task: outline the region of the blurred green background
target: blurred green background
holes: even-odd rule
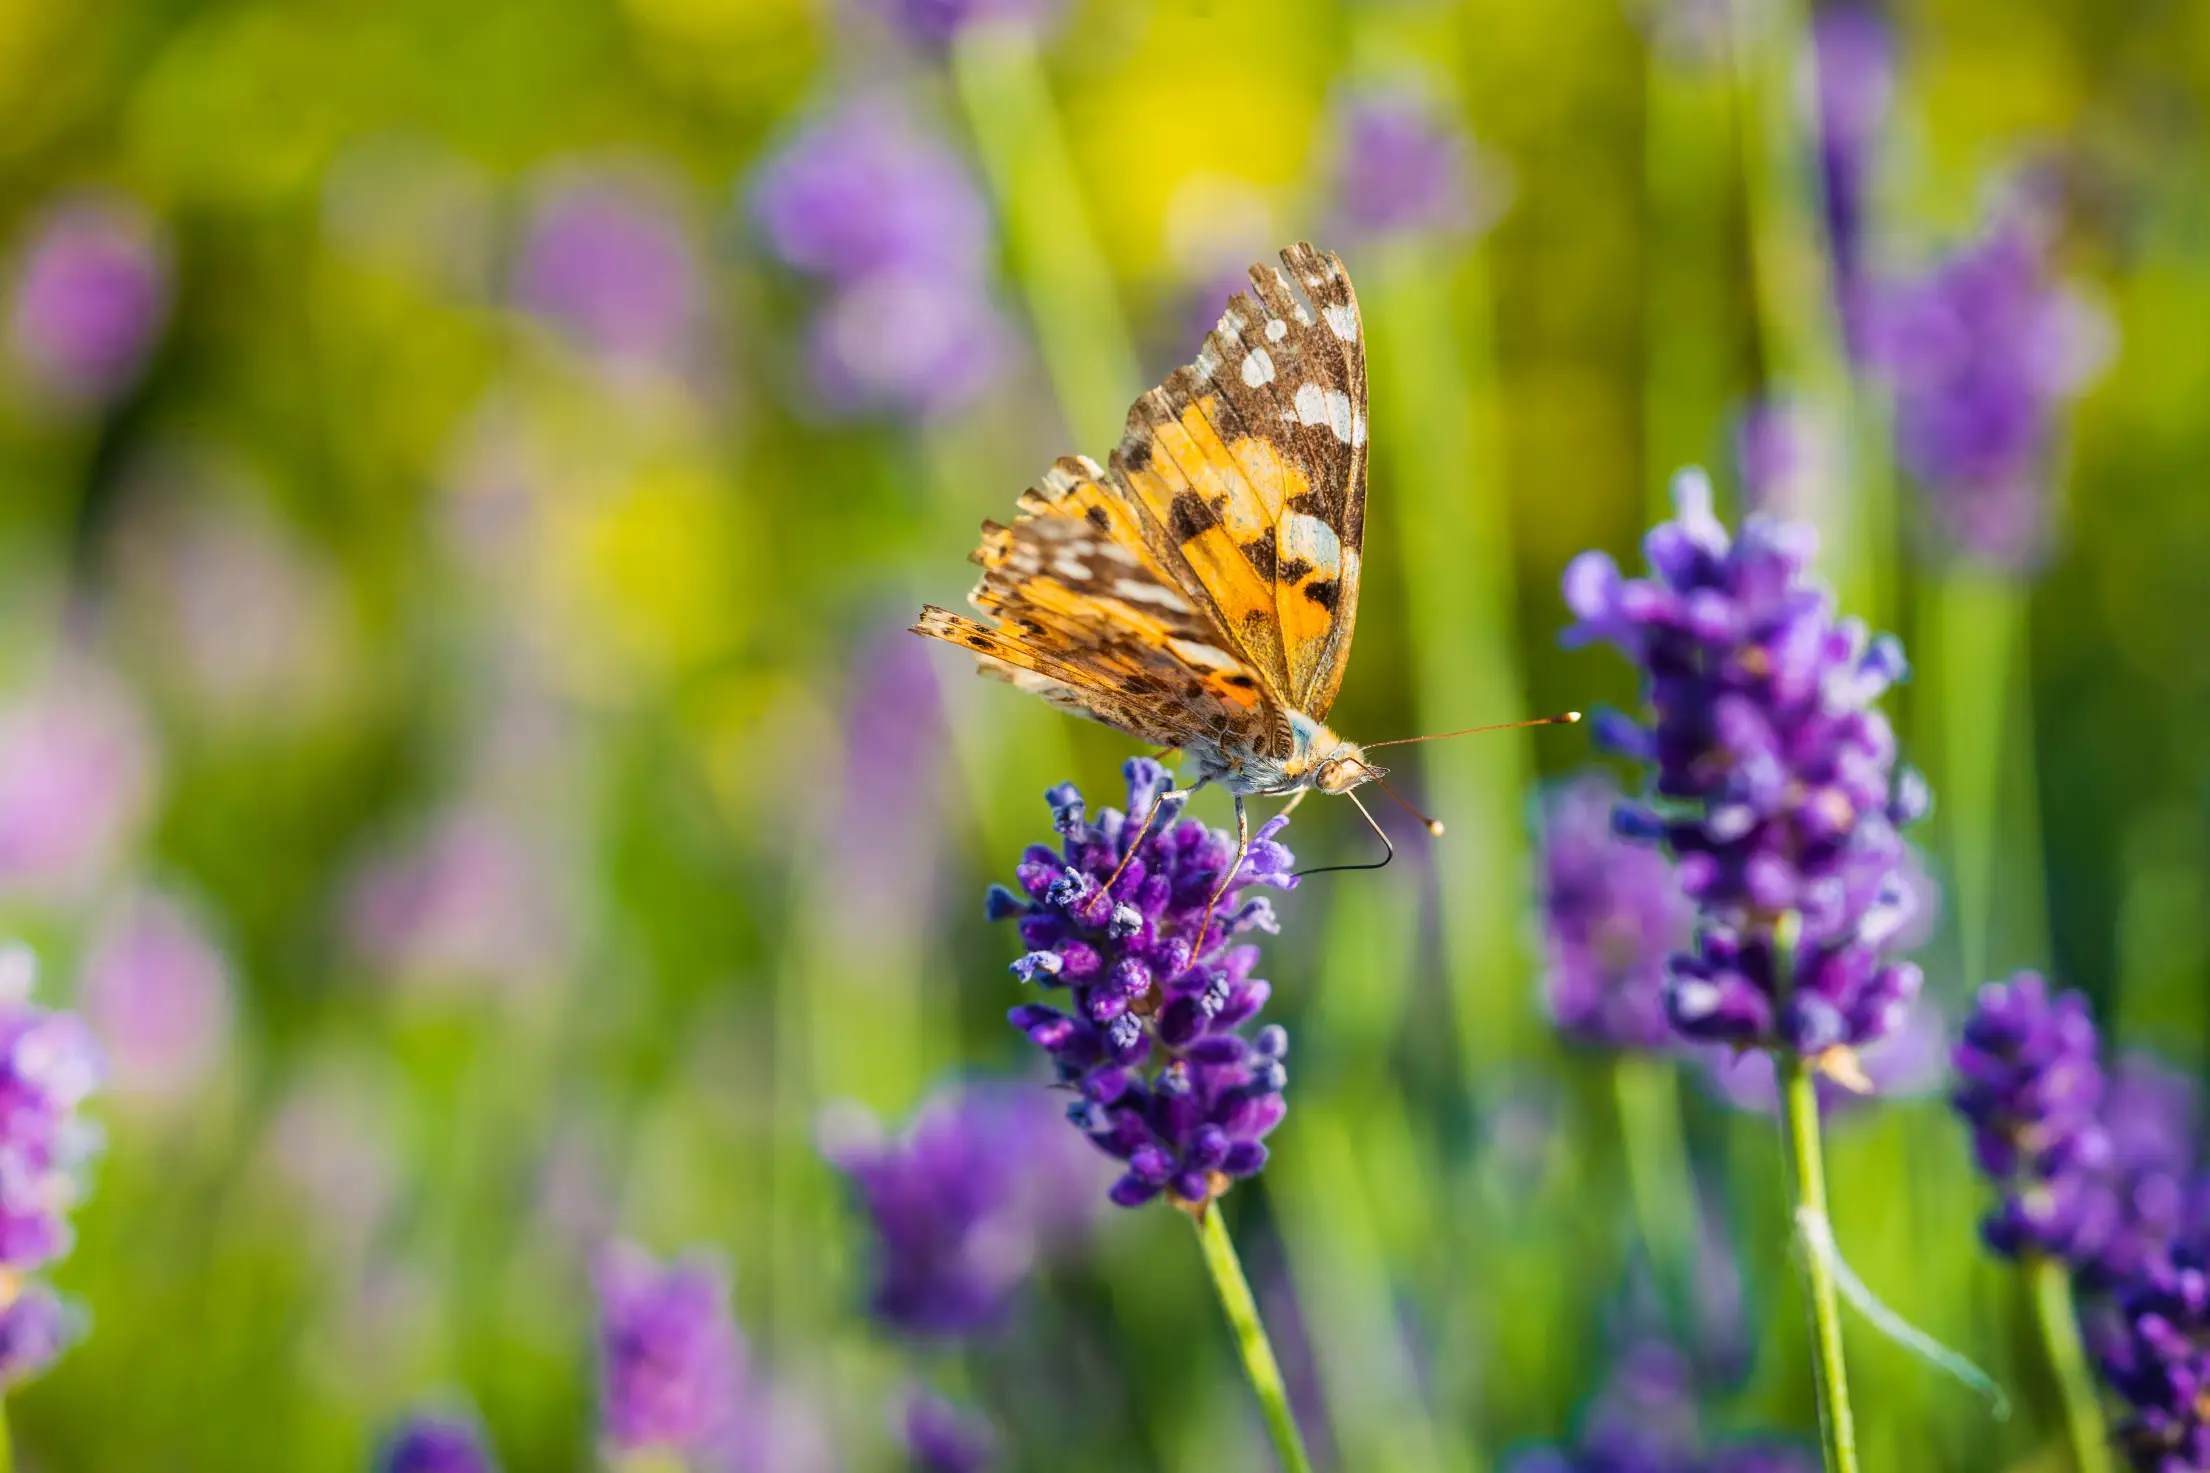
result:
[[[20,286],[58,211],[97,209],[152,263],[144,358],[73,382],[19,353],[0,394],[0,831],[0,922],[41,950],[48,996],[85,1005],[111,1050],[106,1152],[58,1284],[90,1311],[89,1337],[9,1406],[23,1466],[59,1470],[352,1469],[405,1406],[450,1391],[479,1406],[509,1470],[591,1466],[589,1252],[610,1233],[725,1251],[755,1354],[831,1427],[843,1467],[897,1467],[883,1407],[918,1365],[998,1411],[1017,1470],[1270,1467],[1180,1218],[1116,1213],[1085,1258],[1047,1270],[1013,1328],[954,1367],[866,1324],[863,1231],[813,1144],[821,1107],[848,1099],[895,1118],[959,1072],[1025,1069],[1004,935],[981,920],[980,891],[1049,828],[1040,790],[1070,776],[1106,802],[1128,744],[984,681],[900,631],[920,602],[958,603],[973,534],[1060,452],[1105,452],[1128,397],[1192,353],[1227,270],[1303,235],[1341,247],[1366,301],[1375,427],[1364,619],[1335,727],[1369,740],[1633,697],[1621,661],[1559,652],[1558,571],[1584,546],[1630,553],[1674,466],[1701,460],[1731,489],[1737,417],[1774,388],[1835,413],[1858,457],[1828,498],[1830,569],[1854,608],[1906,637],[1925,676],[1890,704],[1946,806],[1920,838],[1951,904],[1922,955],[1939,1012],[2006,967],[2039,964],[2088,991],[2118,1036],[2199,1071],[2210,1043],[2210,413],[2210,6],[1929,0],[1891,7],[1899,68],[1874,191],[1881,251],[1919,261],[1973,232],[1995,180],[2038,169],[2064,201],[2057,256],[2115,347],[2062,434],[2051,555],[2028,576],[1961,572],[1881,477],[1826,319],[1805,181],[1803,14],[1742,0],[1733,55],[1696,42],[1722,1],[1080,0],[1037,40],[916,44],[874,9],[819,0],[398,0],[281,4],[0,0],[0,231]],[[1287,897],[1265,969],[1299,1052],[1274,1164],[1230,1215],[1331,1467],[1480,1470],[1561,1434],[1607,1373],[1639,1291],[1619,1101],[1674,1095],[1738,1316],[1707,1401],[1713,1426],[1802,1431],[1811,1409],[1769,1122],[1661,1066],[1653,1083],[1557,1041],[1542,1014],[1534,854],[1537,783],[1592,760],[1578,730],[1431,747],[1398,769],[1451,832],[1380,875],[1330,876]],[[775,261],[753,204],[757,172],[806,122],[854,95],[892,100],[988,189],[987,289],[1006,333],[997,370],[948,410],[845,413],[807,368],[822,284]],[[1868,1333],[1851,1340],[1869,1466],[1918,1469],[2064,1468],[2015,1285],[1977,1249],[1978,1197],[1934,1072],[1834,1122],[1830,1161],[1842,1249],[1899,1312],[1992,1368],[2021,1404],[2008,1424]],[[1470,133],[1471,219],[1407,239],[1331,240],[1345,89],[1417,94]],[[533,255],[579,197],[637,218],[604,282],[532,284]],[[1372,841],[1344,808],[1313,803],[1288,836],[1306,862],[1365,857]]]

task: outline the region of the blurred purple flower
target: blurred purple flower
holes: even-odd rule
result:
[[[2108,326],[2079,296],[2052,283],[2039,223],[2015,215],[2001,219],[1919,277],[1886,288],[1877,307],[1873,351],[1895,388],[1898,456],[1925,490],[1934,520],[1954,546],[1979,561],[2003,568],[2026,568],[2043,552],[2047,536],[2047,485],[2061,405],[2077,396],[2108,354]]]
[[[550,879],[528,841],[496,812],[464,805],[438,816],[423,833],[373,858],[355,879],[348,900],[348,930],[353,944],[373,965],[408,977],[435,981],[484,980],[520,985],[539,979],[557,963],[563,948],[562,914]]]
[[[1554,1025],[1573,1038],[1602,1047],[1626,1050],[1665,1050],[1676,1042],[1664,1002],[1669,955],[1688,943],[1694,914],[1668,859],[1654,847],[1622,837],[1613,830],[1612,815],[1622,795],[1608,775],[1590,773],[1552,790],[1545,802],[1544,856],[1544,908],[1547,949],[1546,1000]]]
[[[152,793],[155,761],[150,735],[137,709],[118,682],[89,666],[64,668],[0,713],[0,889],[65,890],[90,882],[110,863],[144,812]]]
[[[1209,901],[1236,855],[1235,837],[1180,817],[1182,798],[1159,763],[1140,757],[1126,762],[1128,813],[1106,809],[1091,823],[1080,791],[1066,783],[1046,792],[1063,846],[1030,845],[1016,869],[1021,893],[993,885],[986,906],[991,919],[1016,919],[1027,953],[1011,967],[1017,978],[1045,989],[1069,988],[1072,1012],[1039,1003],[1014,1008],[1008,1020],[1050,1055],[1062,1082],[1080,1091],[1067,1116],[1101,1150],[1128,1167],[1109,1195],[1116,1204],[1133,1208],[1165,1192],[1185,1207],[1200,1208],[1266,1163],[1265,1137],[1285,1115],[1287,1031],[1269,1024],[1248,1040],[1238,1031],[1270,997],[1270,984],[1251,975],[1260,955],[1257,946],[1225,944],[1236,933],[1278,929],[1267,898],[1242,899],[1247,886],[1293,887],[1292,857],[1276,838],[1288,820],[1278,815],[1260,827],[1209,925],[1199,934]],[[1141,819],[1158,805],[1157,817],[1110,892],[1105,889]]]
[[[746,1424],[746,1354],[729,1310],[726,1279],[713,1264],[697,1257],[663,1268],[635,1244],[615,1243],[601,1255],[596,1274],[599,1303],[599,1428],[606,1449],[615,1457],[655,1450],[679,1457],[733,1457]]]
[[[753,205],[775,255],[793,267],[846,286],[880,274],[980,279],[991,247],[988,208],[959,155],[902,109],[872,98],[848,101],[797,133],[763,165],[753,188]]]
[[[1893,731],[1873,703],[1908,671],[1899,642],[1834,616],[1830,596],[1806,576],[1816,536],[1808,527],[1751,516],[1736,540],[1712,513],[1710,485],[1700,472],[1684,472],[1674,483],[1679,517],[1652,530],[1644,543],[1653,576],[1629,581],[1603,552],[1580,554],[1564,573],[1564,598],[1580,621],[1565,633],[1567,644],[1609,641],[1642,668],[1654,725],[1599,713],[1597,741],[1654,768],[1653,806],[1623,805],[1614,816],[1623,833],[1664,839],[1677,860],[1680,883],[1701,912],[1695,951],[1675,957],[1665,1003],[1675,1027],[1691,1039],[1733,1046],[1792,1049],[1844,1081],[1858,1073],[1853,1052],[1896,1029],[1920,989],[1919,969],[1881,957],[1910,914],[1905,847],[1896,827],[1921,815],[1930,803],[1923,780],[1897,770]],[[1783,996],[1776,932],[1788,913],[1800,926]]]
[[[411,1415],[388,1436],[377,1454],[376,1473],[495,1473],[496,1467],[477,1419],[446,1411]]]
[[[874,1228],[873,1314],[897,1329],[923,1336],[964,1336],[989,1328],[1003,1317],[1014,1291],[1032,1275],[1040,1251],[1080,1230],[1095,1200],[1097,1161],[1065,1129],[1046,1093],[1030,1086],[968,1085],[940,1093],[924,1104],[902,1137],[886,1138],[870,1116],[833,1122],[825,1133],[824,1152],[848,1177]]]
[[[856,99],[806,127],[763,165],[754,188],[753,205],[773,250],[786,264],[825,279],[831,293],[811,329],[811,359],[815,382],[832,413],[889,412],[926,417],[953,411],[971,401],[998,373],[1010,354],[1010,333],[988,293],[989,217],[985,202],[958,156],[900,109],[873,99]]]
[[[983,1473],[995,1463],[996,1439],[990,1424],[975,1414],[965,1412],[930,1391],[916,1388],[906,1399],[899,1431],[914,1473]]]
[[[975,26],[1011,26],[1041,32],[1058,19],[1064,0],[871,0],[872,6],[887,17],[909,41],[922,45],[938,46],[950,43],[965,29]]]
[[[567,179],[546,190],[530,217],[513,274],[512,298],[520,308],[562,329],[588,350],[609,360],[681,366],[696,346],[705,313],[705,285],[695,247],[673,202],[643,182],[609,174]]]
[[[79,1335],[78,1317],[68,1304],[46,1285],[34,1280],[16,1286],[13,1295],[0,1310],[0,1391],[11,1389],[37,1377],[52,1365]]]
[[[1431,102],[1401,87],[1354,92],[1340,99],[1336,108],[1332,191],[1337,228],[1348,236],[1372,241],[1410,235],[1456,233],[1487,223],[1476,219],[1473,150],[1465,131]]]
[[[1875,11],[1857,3],[1822,8],[1812,21],[1812,84],[1821,162],[1822,201],[1845,338],[1855,355],[1865,351],[1866,270],[1865,259],[1866,212],[1880,134],[1886,123],[1894,88],[1894,37],[1889,23]]]
[[[2101,1184],[2110,1146],[2099,1119],[2105,1081],[2097,1059],[2099,1037],[2081,994],[2069,991],[2052,997],[2040,975],[2023,971],[2006,982],[1983,985],[1952,1056],[1958,1081],[1951,1102],[1970,1125],[1978,1167],[1999,1187],[1999,1200],[1982,1221],[1983,1236],[1994,1251],[2010,1257],[2041,1253],[2077,1264],[2089,1261],[2107,1229],[2107,1200]]]
[[[173,1103],[195,1090],[220,1062],[229,1043],[233,1009],[231,972],[225,957],[192,911],[157,891],[140,890],[111,905],[99,921],[82,968],[79,992],[84,1011],[111,1064],[111,1086],[118,1096],[159,1104]]]
[[[941,835],[938,773],[947,749],[941,690],[927,650],[903,631],[902,620],[867,637],[855,655],[846,703],[841,802],[830,840],[835,846],[835,870],[854,892],[869,895],[875,919],[869,931],[903,938],[918,931],[935,895],[929,867],[918,860]]]
[[[2200,1209],[2189,1200],[2190,1186],[2201,1163],[2201,1094],[2194,1079],[2139,1051],[2122,1054],[2106,1072],[2098,1122],[2107,1146],[2108,1226],[2082,1276],[2089,1286],[2099,1288],[2131,1279],[2195,1224]]]
[[[98,403],[114,399],[134,384],[165,322],[170,294],[170,258],[166,231],[140,204],[123,196],[79,195],[48,206],[16,265],[9,319],[10,349],[42,391],[65,402]]]
[[[1013,353],[1010,332],[982,281],[968,277],[920,272],[882,272],[854,282],[828,299],[813,323],[810,348],[813,377],[825,407],[836,414],[891,413],[926,418],[948,414],[974,401],[998,376]]]
[[[1641,1340],[1626,1347],[1613,1370],[1610,1382],[1586,1410],[1578,1435],[1571,1447],[1549,1447],[1522,1455],[1510,1464],[1510,1473],[1817,1473],[1817,1459],[1792,1447],[1768,1441],[1737,1443],[1710,1449],[1703,1434],[1694,1378],[1686,1360],[1674,1347],[1657,1340]]]
[[[2210,1467],[2210,1253],[2202,1241],[2183,1241],[2145,1263],[2118,1287],[2118,1332],[2104,1338],[2097,1351],[2104,1377],[2127,1405],[2128,1414],[2117,1429],[2118,1442],[2140,1473],[2186,1473]]]
[[[1845,468],[1842,444],[1833,424],[1818,411],[1802,403],[1788,400],[1762,400],[1747,407],[1736,420],[1733,445],[1735,461],[1746,504],[1754,511],[1778,518],[1822,524],[1830,517],[1844,487]]]

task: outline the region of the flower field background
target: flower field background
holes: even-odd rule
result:
[[[1316,1467],[1368,1473],[1782,1473],[1819,1467],[1818,1413],[1775,1106],[1800,1055],[1819,1066],[1833,1242],[1887,1310],[1991,1377],[2009,1408],[1845,1310],[1851,1400],[1864,1467],[1936,1472],[2210,1468],[2202,1087],[2210,1020],[2210,7],[1940,0],[1805,7],[1790,0],[386,0],[382,5],[0,0],[0,1370],[15,1467],[36,1470],[1262,1471],[1278,1464],[1183,1211],[1216,1191]],[[1161,884],[1141,905],[1089,907],[1162,779],[1128,739],[1045,708],[905,631],[922,603],[958,604],[976,534],[1062,453],[1105,454],[1134,395],[1189,358],[1249,265],[1302,238],[1339,252],[1360,289],[1372,396],[1363,619],[1333,728],[1366,742],[1587,708],[1592,720],[1396,750],[1389,781],[1447,834],[1380,803],[1391,867],[1287,881],[1293,869],[1372,860],[1379,844],[1348,806],[1317,797],[1261,842],[1223,910],[1244,951],[1183,985],[1194,911],[1228,861],[1193,824],[1131,847]],[[1755,622],[1809,581],[1862,623],[1807,652]],[[1848,858],[1742,861],[1780,815],[1851,835]],[[1728,908],[1806,918],[1797,976]],[[1758,706],[1805,669],[1817,714]]]

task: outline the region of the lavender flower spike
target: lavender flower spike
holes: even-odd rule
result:
[[[1205,950],[1196,949],[1208,902],[1237,851],[1233,836],[1178,816],[1181,796],[1160,764],[1140,757],[1127,762],[1128,812],[1107,809],[1091,822],[1081,793],[1069,783],[1047,792],[1061,846],[1031,845],[1016,870],[1021,893],[993,886],[987,904],[991,919],[1016,918],[1026,953],[1011,969],[1022,982],[1069,994],[1070,1009],[1035,1003],[1013,1008],[1008,1019],[1050,1054],[1062,1082],[1080,1091],[1067,1116],[1101,1150],[1128,1166],[1109,1194],[1116,1205],[1136,1207],[1163,1193],[1193,1213],[1265,1164],[1264,1137],[1283,1119],[1287,1034],[1278,1024],[1241,1035],[1270,995],[1270,984],[1254,977],[1258,947],[1226,944],[1225,936],[1278,929],[1266,897],[1242,898],[1247,886],[1293,887],[1292,858],[1276,837],[1288,821],[1280,815],[1260,827],[1218,907],[1228,924],[1207,930]],[[1155,804],[1163,805],[1131,855],[1126,846]]]
[[[927,1390],[916,1390],[906,1399],[899,1432],[916,1473],[986,1473],[996,1460],[996,1436],[987,1422]]]
[[[1977,1163],[1999,1188],[2000,1199],[1983,1220],[1982,1233],[1992,1250],[2010,1258],[2035,1253],[2080,1265],[2091,1258],[2107,1229],[2111,1203],[2099,1176],[2111,1153],[2098,1116],[2105,1084],[2097,1059],[2098,1036],[2082,995],[2070,991],[2052,997],[2040,975],[2026,972],[1982,988],[1952,1056],[1958,1080],[1951,1103],[1971,1125]]]
[[[1653,801],[1622,806],[1614,819],[1624,833],[1665,840],[1700,918],[1694,951],[1674,958],[1665,1003],[1675,1029],[1695,1040],[1791,1050],[1847,1083],[1860,1077],[1853,1051],[1897,1028],[1921,985],[1918,968],[1880,955],[1910,913],[1900,826],[1929,807],[1925,783],[1908,769],[1897,772],[1894,733],[1873,702],[1908,671],[1899,642],[1834,616],[1829,595],[1805,576],[1816,539],[1810,528],[1752,516],[1736,540],[1713,514],[1709,481],[1691,470],[1675,480],[1677,519],[1654,528],[1644,543],[1652,576],[1628,581],[1603,552],[1580,554],[1563,575],[1565,600],[1578,618],[1565,642],[1608,641],[1641,667],[1654,720],[1648,727],[1616,714],[1596,722],[1598,741],[1654,767]],[[1795,946],[1784,967],[1778,954],[1786,916],[1795,917]]]
[[[725,1277],[709,1262],[688,1260],[663,1269],[636,1245],[613,1244],[598,1264],[601,1438],[611,1453],[622,1455],[655,1451],[683,1456],[730,1455],[742,1430],[746,1356],[728,1309]]]
[[[2124,1286],[2120,1296],[2121,1332],[2100,1350],[2104,1377],[2126,1403],[2130,1413],[2118,1428],[2118,1440],[2140,1473],[2187,1473],[2210,1466],[2210,1257],[2199,1234],[2149,1264]]]

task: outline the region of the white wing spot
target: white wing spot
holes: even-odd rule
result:
[[[1184,663],[1193,667],[1233,670],[1241,668],[1241,662],[1227,653],[1207,644],[1177,638],[1168,640],[1169,650]]]
[[[1148,580],[1124,578],[1116,581],[1113,586],[1115,596],[1131,602],[1147,603],[1176,612],[1189,612],[1189,606],[1179,594],[1163,585]]]
[[[1288,275],[1281,268],[1275,267],[1274,272],[1284,295],[1291,299],[1294,315],[1301,325],[1312,326],[1314,320],[1298,297]]]
[[[1305,513],[1293,513],[1284,519],[1280,527],[1279,558],[1282,563],[1300,561],[1310,564],[1316,572],[1332,578],[1340,571],[1344,556],[1338,535],[1325,521]]]
[[[1051,572],[1062,581],[1072,584],[1088,582],[1092,575],[1089,566],[1070,556],[1063,554],[1054,559]]]
[[[1298,420],[1305,425],[1326,424],[1330,418],[1326,394],[1318,385],[1307,383],[1297,389],[1293,402]]]
[[[1245,325],[1244,320],[1232,310],[1223,312],[1217,323],[1217,331],[1223,338],[1233,338],[1239,336]]]
[[[1285,338],[1288,332],[1288,323],[1281,319],[1275,318],[1269,320],[1265,329],[1265,335],[1269,341],[1278,342]]]
[[[1275,375],[1275,369],[1270,356],[1264,348],[1253,348],[1243,361],[1240,374],[1247,385],[1255,388],[1272,381]]]
[[[1209,342],[1201,349],[1191,367],[1195,377],[1204,382],[1213,381],[1221,361]]]
[[[1358,330],[1358,319],[1354,308],[1346,303],[1325,307],[1322,314],[1331,332],[1339,339],[1347,343],[1356,341]]]

